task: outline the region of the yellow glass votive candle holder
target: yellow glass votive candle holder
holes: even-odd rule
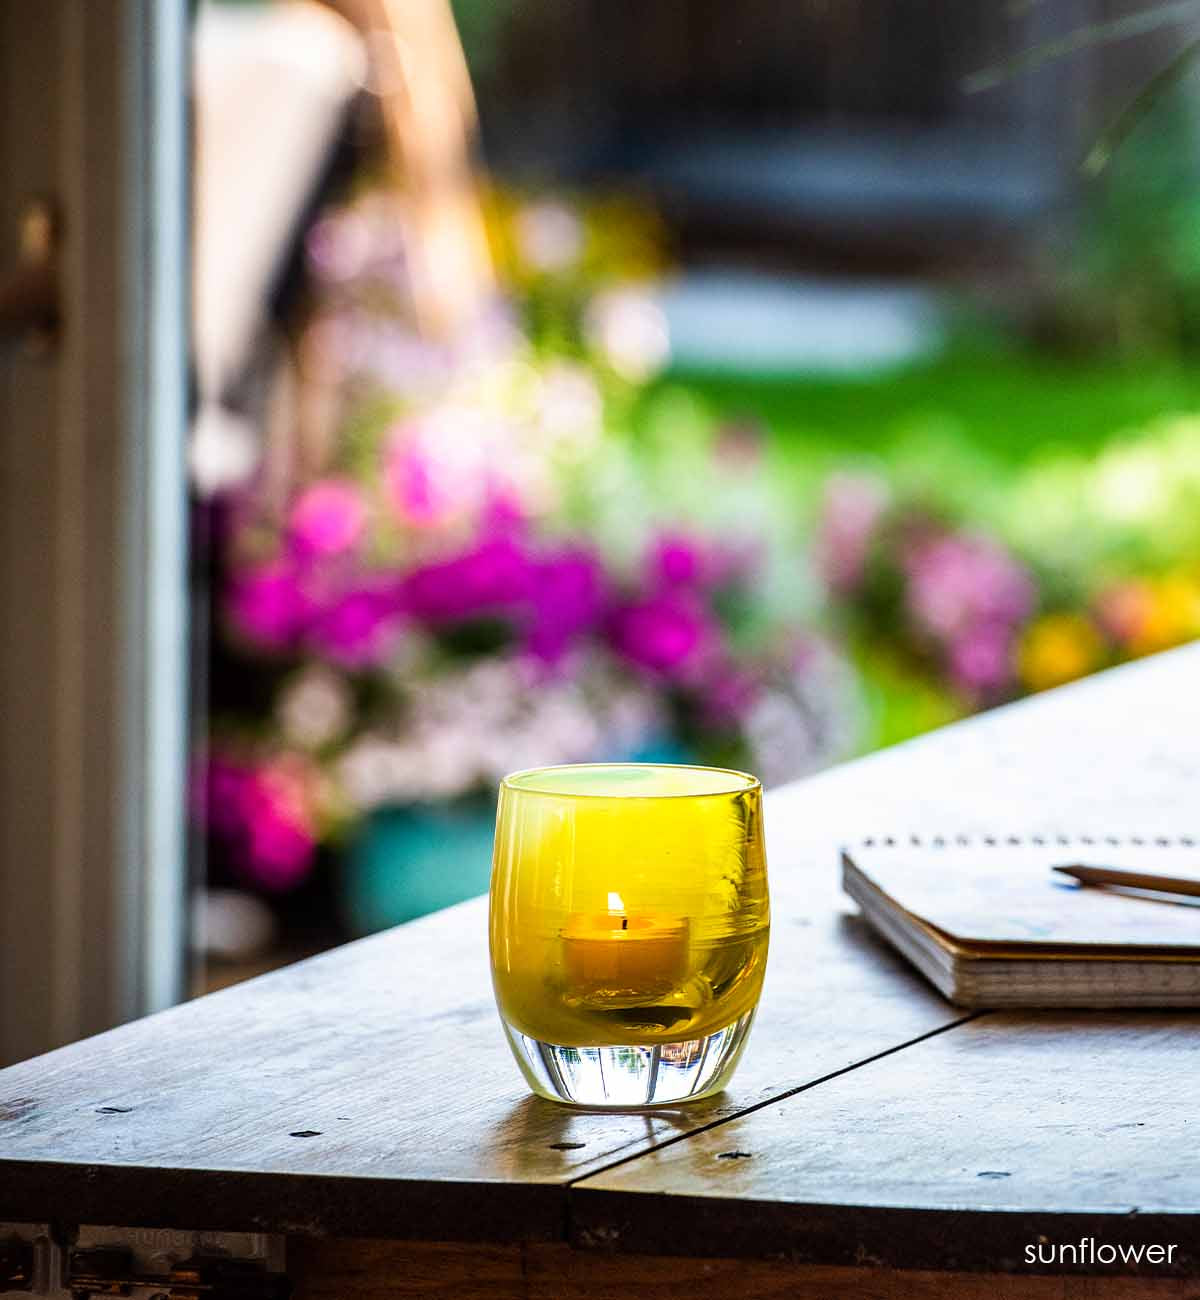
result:
[[[672,1104],[713,1094],[726,1084],[744,1048],[761,990],[769,938],[769,909],[762,827],[761,784],[750,774],[704,767],[643,764],[591,764],[540,769],[511,775],[501,785],[491,889],[490,946],[496,1000],[510,1046],[532,1090],[552,1100],[589,1107],[633,1107]]]

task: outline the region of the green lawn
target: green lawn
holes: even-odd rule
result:
[[[1014,468],[1046,446],[1098,447],[1113,435],[1168,413],[1200,409],[1200,371],[1154,360],[1128,364],[1062,361],[1014,350],[984,353],[960,350],[912,367],[865,377],[843,378],[803,375],[751,376],[673,372],[665,382],[685,385],[724,417],[753,416],[764,422],[778,443],[821,461],[866,453],[890,459],[917,443],[931,439],[957,442],[968,451]]]

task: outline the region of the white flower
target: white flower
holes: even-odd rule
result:
[[[450,799],[470,792],[479,781],[480,773],[469,747],[462,742],[466,738],[449,731],[430,732],[418,747],[420,758],[420,790],[416,797],[432,800]]]
[[[229,889],[197,890],[191,911],[193,948],[210,956],[231,961],[249,959],[269,948],[275,938],[277,927],[274,914],[263,901],[248,893]]]
[[[405,797],[400,788],[403,784],[403,755],[399,746],[369,734],[356,741],[337,762],[337,776],[350,802],[360,811],[367,811],[390,802],[403,801]]]
[[[621,755],[636,751],[649,740],[667,729],[668,721],[661,697],[641,685],[621,683],[607,692],[601,721],[604,729],[603,748],[608,754]]]
[[[568,678],[548,680],[521,655],[493,655],[459,668],[403,680],[408,704],[397,730],[358,737],[338,762],[338,775],[348,800],[362,812],[390,803],[448,800],[496,785],[504,775],[525,768],[618,756],[637,748],[662,722],[652,695],[616,682],[589,660],[580,660]]]
[[[746,720],[745,731],[753,752],[755,768],[767,785],[776,784],[801,774],[811,767],[812,738],[808,719],[796,700],[782,691],[764,691],[757,698]]]
[[[561,448],[576,453],[590,449],[598,440],[602,426],[603,400],[594,379],[586,368],[572,363],[559,363],[549,368],[543,378],[537,419],[539,428],[551,449]]]
[[[602,354],[616,373],[630,382],[644,382],[661,370],[669,358],[670,346],[667,319],[660,304],[652,293],[634,287],[602,292],[589,306],[585,327],[589,340]]]
[[[346,682],[338,673],[323,665],[311,665],[291,679],[280,694],[276,707],[276,715],[283,735],[292,744],[303,749],[317,749],[340,738],[351,722],[351,694]]]
[[[1108,452],[1101,457],[1095,469],[1093,494],[1096,506],[1103,517],[1121,523],[1135,523],[1160,518],[1164,514],[1172,484],[1169,470],[1162,457],[1149,447],[1121,447]]]
[[[192,481],[199,496],[206,499],[247,483],[257,467],[260,459],[259,443],[252,422],[216,402],[203,405],[189,435],[187,457]]]
[[[807,775],[845,757],[859,732],[861,705],[849,667],[824,644],[814,643],[803,649],[791,674],[782,674],[759,694],[747,717],[743,729],[752,754],[752,768],[768,787]]]
[[[515,231],[517,247],[522,259],[537,272],[550,273],[567,269],[577,261],[583,246],[583,230],[577,214],[563,203],[552,201],[538,201],[524,206],[516,216]]]

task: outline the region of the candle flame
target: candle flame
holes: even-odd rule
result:
[[[608,892],[608,907],[609,911],[623,913],[625,910],[625,906],[619,892]]]

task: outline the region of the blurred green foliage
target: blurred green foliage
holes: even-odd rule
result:
[[[850,468],[880,477],[899,496],[998,536],[1038,572],[1043,608],[1080,609],[1106,584],[1129,576],[1160,573],[1200,555],[1200,419],[1200,370],[1167,357],[1063,359],[1019,347],[958,347],[939,358],[899,370],[849,378],[797,375],[767,377],[669,372],[641,400],[647,405],[634,424],[653,423],[661,410],[693,405],[693,428],[715,421],[756,420],[780,489],[792,503],[799,535],[811,535],[819,495],[829,473]],[[960,717],[965,706],[937,681],[908,672],[883,647],[859,641],[851,647],[865,703],[864,750],[902,740]]]
[[[1133,356],[1148,353],[1188,355],[1200,348],[1200,96],[1196,70],[1192,71],[1154,97],[1101,172],[1084,187],[1078,219],[1063,231],[1054,252],[1056,266],[1066,268],[1058,285],[1055,333],[1077,347],[1111,349]]]

